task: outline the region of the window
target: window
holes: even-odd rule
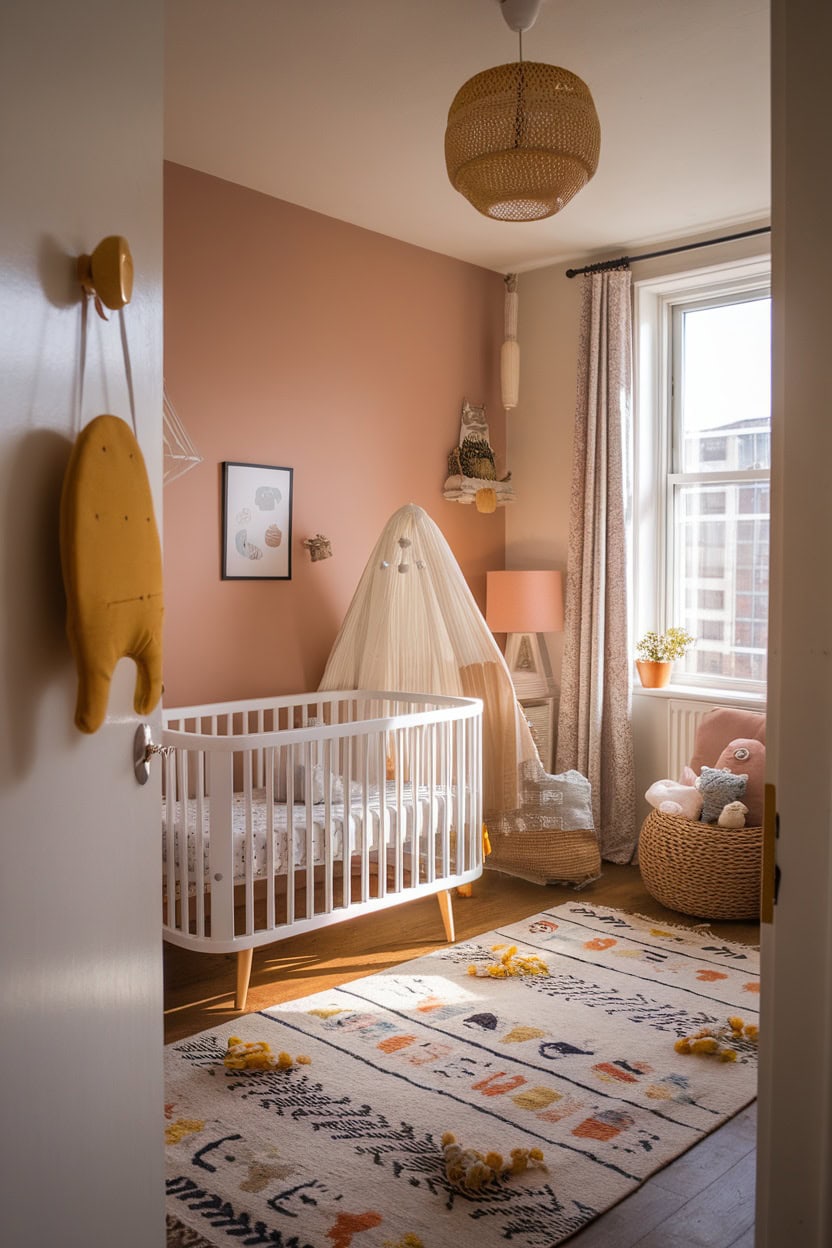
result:
[[[767,262],[755,261],[742,267],[637,285],[636,315],[639,332],[637,403],[636,618],[637,630],[682,625],[698,639],[695,647],[676,667],[676,677],[686,683],[763,692],[766,680],[769,548],[770,392],[770,302]]]

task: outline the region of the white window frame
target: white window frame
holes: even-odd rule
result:
[[[634,590],[632,607],[634,636],[638,638],[651,628],[660,631],[679,621],[671,618],[672,553],[672,484],[674,480],[714,479],[717,474],[672,474],[672,440],[677,433],[678,405],[674,404],[670,371],[674,307],[708,306],[744,293],[756,295],[770,285],[771,261],[767,255],[634,282],[634,322],[636,337],[634,356],[635,406],[633,540]],[[677,677],[673,688],[685,687],[706,694],[725,694],[752,702],[765,701],[766,683],[697,674]],[[769,478],[766,471],[753,473],[758,479]],[[736,480],[736,473],[725,473],[726,480]]]

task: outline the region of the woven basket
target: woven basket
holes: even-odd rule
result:
[[[649,893],[662,904],[681,913],[708,919],[736,919],[755,920],[759,918],[762,853],[762,827],[752,827],[730,830],[653,810],[643,824],[639,840],[638,857],[642,878]]]
[[[563,883],[584,884],[599,878],[601,865],[597,837],[593,830],[535,830],[531,831],[514,831],[504,834],[490,834],[492,852],[485,860],[486,867],[537,879],[546,883]]]

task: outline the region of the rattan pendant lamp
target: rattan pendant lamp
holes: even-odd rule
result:
[[[542,0],[497,0],[507,25],[519,35],[520,49],[518,62],[496,66],[475,75],[459,89],[450,107],[445,138],[446,165],[451,184],[482,214],[494,220],[525,221],[541,219],[558,213],[595,174],[600,150],[600,126],[590,91],[581,78],[562,67],[522,60],[522,34],[535,22]]]

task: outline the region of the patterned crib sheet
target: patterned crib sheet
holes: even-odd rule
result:
[[[368,795],[366,828],[364,799],[352,799],[348,815],[348,854],[361,853],[367,836],[369,852],[377,854],[382,847],[388,853],[395,842],[399,810],[395,782],[387,782],[383,804],[377,788]],[[449,794],[435,788],[431,805],[431,792],[426,786],[417,788],[415,798],[411,783],[403,786],[401,807],[404,825],[403,845],[409,850],[418,809],[421,829],[429,827],[432,811],[435,836],[441,836]],[[308,807],[299,803],[292,807],[292,844],[294,869],[304,869],[307,864],[307,808],[311,811],[313,865],[325,864],[326,809],[323,803]],[[264,877],[267,871],[268,813],[265,788],[252,791],[251,809],[252,859],[254,878]],[[233,795],[232,812],[233,864],[235,883],[245,880],[247,856],[247,814],[245,794],[238,793]],[[276,875],[286,874],[289,866],[288,805],[275,801],[273,805],[274,871]],[[196,876],[198,833],[197,801],[190,798],[185,804],[188,879],[192,886]],[[329,807],[333,860],[340,861],[343,857],[345,810],[342,803]],[[210,823],[210,798],[204,798],[202,805],[204,813],[203,854],[204,880],[209,879]],[[179,875],[183,804],[177,801],[173,806],[174,861]],[[167,865],[168,841],[168,802],[163,802],[162,829],[163,867]]]

